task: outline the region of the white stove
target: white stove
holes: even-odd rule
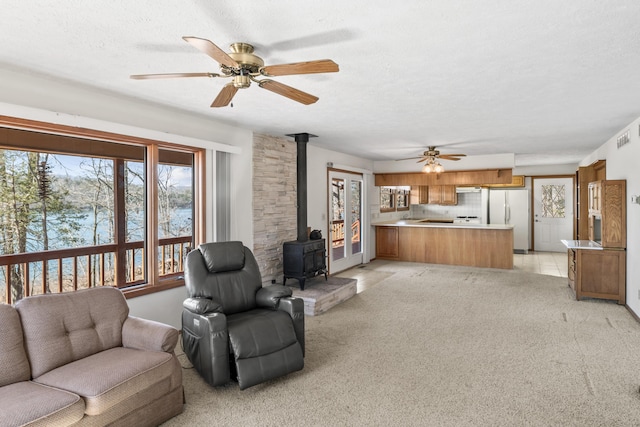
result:
[[[476,216],[457,216],[453,221],[453,223],[462,224],[466,223],[469,224],[480,224],[481,220]]]

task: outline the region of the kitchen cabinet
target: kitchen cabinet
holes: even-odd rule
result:
[[[568,277],[569,284],[575,293],[576,299],[580,300],[585,297],[614,300],[623,306],[626,302],[626,250],[616,250],[568,249],[569,256]]]
[[[399,255],[399,234],[398,227],[388,226],[378,226],[376,229],[376,257],[387,259],[398,259]]]
[[[524,175],[514,175],[513,174],[511,183],[503,184],[491,184],[483,185],[490,188],[503,188],[520,187],[524,187],[525,185]]]
[[[513,229],[509,226],[491,226],[484,224],[463,225],[459,224],[418,224],[410,221],[402,221],[402,225],[376,225],[376,258],[380,259],[437,264],[470,266],[488,268],[513,269]]]
[[[588,185],[588,211],[589,215],[600,215],[601,209],[601,198],[602,188],[601,181],[594,182],[590,182]]]
[[[451,185],[436,185],[428,187],[428,204],[451,205],[457,205],[457,198],[456,187]]]
[[[491,169],[489,170],[447,171],[440,173],[404,172],[398,173],[378,173],[374,174],[374,178],[375,186],[428,186],[433,185],[476,186],[492,184],[508,184],[512,182],[512,169]]]
[[[576,188],[574,194],[574,213],[575,211],[574,238],[577,240],[588,240],[588,224],[589,208],[588,185],[590,182],[606,180],[606,160],[599,160],[588,166],[579,167],[576,173],[576,178],[575,182]]]
[[[603,248],[626,248],[626,180],[604,180],[589,183],[589,218],[588,222],[589,230],[589,240],[597,241],[601,244]]]
[[[427,204],[429,196],[428,191],[428,186],[411,186],[411,204]]]

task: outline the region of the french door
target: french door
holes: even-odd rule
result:
[[[329,243],[329,272],[333,273],[341,271],[362,263],[364,246],[362,229],[363,195],[363,179],[362,175],[330,170],[328,182],[329,188]]]

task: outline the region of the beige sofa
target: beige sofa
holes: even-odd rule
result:
[[[0,305],[0,426],[48,426],[85,425],[154,426],[182,412],[184,402],[181,367],[173,351],[178,339],[178,331],[170,326],[130,316],[127,303],[121,292],[117,288],[104,287],[59,294],[38,295],[21,299],[14,307],[4,304]]]

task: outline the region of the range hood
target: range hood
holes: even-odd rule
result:
[[[481,192],[481,187],[456,187],[456,193],[477,193]]]

